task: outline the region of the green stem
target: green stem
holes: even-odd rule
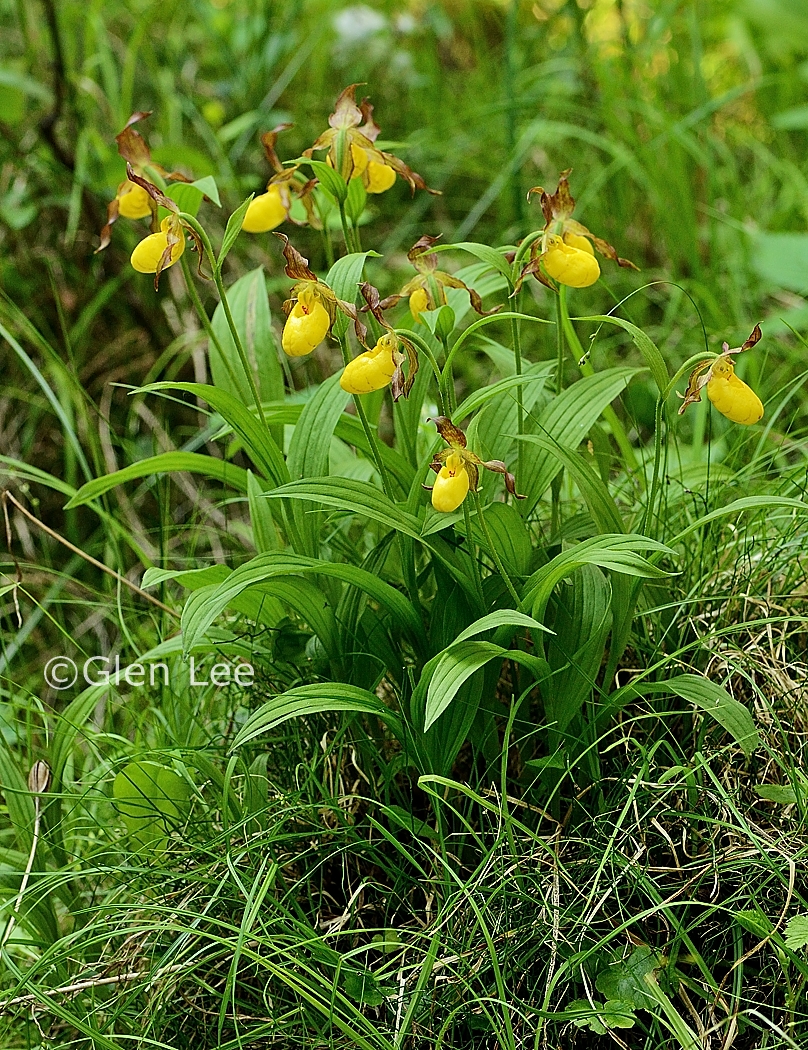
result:
[[[395,329],[394,333],[407,339],[411,342],[422,352],[429,362],[435,376],[438,386],[438,397],[440,413],[446,416],[446,403],[444,397],[442,384],[443,378],[441,370],[433,353],[431,348],[422,336],[408,329]]]
[[[521,609],[521,600],[510,576],[502,561],[494,543],[484,517],[479,491],[475,490],[473,494],[480,524],[488,546],[496,566],[508,589],[517,609]]]
[[[199,318],[203,328],[212,344],[216,348],[234,386],[238,389],[238,379],[231,363],[216,335],[200,297],[195,286],[186,255],[183,253],[180,261],[187,288],[190,298]]]
[[[510,318],[514,358],[515,374],[520,377],[522,373],[521,341],[518,320],[514,315]],[[520,383],[516,388],[517,418],[517,434],[520,439],[524,432],[524,418],[523,387]],[[518,440],[517,447],[517,476],[523,476],[524,441]],[[518,314],[518,301],[514,312]]]
[[[649,529],[654,512],[660,480],[660,468],[662,452],[662,433],[663,413],[665,401],[661,395],[657,401],[655,412],[654,457],[654,462],[650,490],[648,494],[641,530],[643,535],[649,535]]]
[[[204,229],[195,218],[187,213],[179,212],[180,219],[196,233],[202,244],[212,271],[228,326],[254,400],[262,424],[266,429],[268,426],[256,382],[231,312],[220,269],[217,264],[209,237]]]
[[[468,506],[468,501],[464,499],[463,506],[465,527],[470,556],[472,563],[475,582],[481,604],[484,605],[484,598],[480,568],[473,538],[470,514]]]
[[[361,395],[353,394],[352,396],[357,414],[359,418],[372,453],[373,458],[381,479],[383,491],[388,498],[392,499],[392,495],[388,476],[375,435],[367,417],[364,407],[361,401]],[[351,359],[350,350],[345,335],[341,335],[339,341],[344,362],[347,366]]]

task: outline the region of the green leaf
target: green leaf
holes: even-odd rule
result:
[[[748,932],[759,938],[768,937],[774,929],[772,922],[763,912],[758,909],[750,909],[748,910],[741,910],[733,913],[733,918]]]
[[[339,299],[355,305],[359,286],[362,281],[365,262],[369,256],[378,257],[378,253],[373,251],[348,254],[337,260],[330,269],[325,279],[325,283],[331,288]],[[347,316],[338,310],[332,331],[336,339],[345,335],[350,323]]]
[[[785,930],[785,941],[786,947],[793,951],[798,951],[808,946],[808,915],[798,915],[789,920]]]
[[[271,324],[271,316],[263,269],[259,267],[243,276],[228,289],[227,296],[233,320],[255,380],[262,402],[282,401],[284,396],[284,377]],[[208,350],[213,384],[231,395],[247,407],[254,403],[253,393],[234,342],[223,306],[219,304],[214,312],[211,324],[216,339],[209,341]],[[283,436],[280,428],[273,428],[273,440],[280,446]]]
[[[207,196],[216,206],[221,207],[217,184],[213,176],[207,176],[190,183],[173,183],[168,186],[167,195],[176,202],[180,210],[196,217],[204,197]]]
[[[130,481],[161,474],[188,472],[211,477],[241,492],[246,492],[248,484],[247,471],[227,461],[217,459],[212,456],[180,451],[163,453],[138,462],[113,473],[85,483],[66,504],[65,509],[83,506],[119,485]]]
[[[128,764],[117,774],[113,783],[113,795],[115,805],[129,834],[132,846],[136,851],[158,853],[165,849],[170,832],[178,826],[184,817],[190,796],[190,785],[170,768],[148,760],[139,760]]]
[[[231,215],[228,220],[216,265],[219,272],[227,255],[235,243],[242,228],[243,222],[250,204],[255,194],[251,194]]]
[[[269,504],[262,497],[266,489],[261,485],[252,472],[248,470],[247,475],[248,486],[247,487],[248,501],[254,544],[259,553],[274,551],[281,545]]]
[[[381,1005],[386,1000],[378,982],[372,973],[364,969],[360,971],[348,968],[344,968],[342,972],[342,982],[345,994],[358,1003],[373,1007]]]
[[[467,397],[452,414],[452,420],[459,425],[463,419],[492,398],[510,391],[517,387],[532,384],[538,384],[535,392],[540,392],[552,370],[552,365],[541,365],[541,371],[519,375],[512,375],[486,386],[480,387]]]
[[[589,1000],[579,999],[569,1004],[564,1012],[565,1016],[570,1017],[577,1028],[586,1028],[598,1035],[606,1035],[609,1028],[632,1028],[636,1022],[636,1017],[633,1011],[631,1004],[620,1000],[610,1000],[603,1004],[598,1003],[590,1004]]]
[[[573,320],[594,321],[611,324],[621,328],[631,336],[633,341],[644,357],[655,383],[661,394],[666,389],[670,378],[666,364],[659,350],[650,338],[641,329],[624,319],[611,315],[596,315],[573,319]]]
[[[451,250],[463,250],[473,255],[485,263],[491,269],[501,273],[510,283],[511,277],[511,266],[505,258],[504,251],[509,250],[509,246],[504,249],[497,249],[482,243],[474,242],[462,242],[454,244],[445,244],[434,247],[430,252],[434,253]]]
[[[664,683],[665,688],[694,704],[717,721],[736,741],[747,756],[762,744],[751,714],[745,705],[732,698],[724,688],[709,679],[690,674],[683,674]]]
[[[777,233],[759,232],[752,237],[750,258],[754,269],[761,278],[773,287],[800,293],[808,292],[808,235],[801,233]]]
[[[361,178],[354,178],[349,181],[347,195],[345,203],[345,211],[348,218],[356,225],[363,213],[365,206],[367,197],[367,193]]]
[[[278,695],[260,707],[248,720],[237,734],[231,746],[231,751],[270,731],[289,719],[318,713],[343,711],[372,714],[383,720],[401,741],[405,737],[401,719],[370,691],[342,683],[316,683],[295,688]]]
[[[649,947],[637,947],[627,960],[613,965],[599,974],[596,981],[596,989],[610,1000],[618,1001],[633,1010],[639,1008],[652,1009],[658,1001],[649,992],[645,978],[658,968],[657,958]]]
[[[763,800],[785,805],[795,804],[798,800],[798,796],[794,789],[790,787],[778,785],[770,785],[759,785],[755,787],[755,793]]]
[[[634,376],[640,373],[642,369],[620,367],[599,372],[575,382],[554,398],[539,414],[535,423],[535,430],[566,449],[576,449],[607,406],[616,398]],[[529,458],[530,469],[526,477],[518,479],[522,491],[527,497],[525,507],[529,514],[563,466],[562,460],[549,450],[540,449],[537,455]],[[524,435],[522,440],[529,440],[529,435]]]
[[[337,202],[345,203],[348,193],[348,187],[342,177],[331,166],[324,162],[304,157],[304,162],[310,166],[321,187]]]
[[[269,432],[242,403],[225,390],[204,384],[167,382],[159,382],[140,388],[137,392],[158,392],[164,390],[177,390],[187,392],[204,400],[224,418],[241,440],[246,451],[264,476],[278,486],[288,481],[289,475],[284,459]]]

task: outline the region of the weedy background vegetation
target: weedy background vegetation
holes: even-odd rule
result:
[[[3,1],[0,74],[0,475],[7,499],[0,569],[0,924],[0,1042],[5,1047],[499,1047],[800,1048],[807,1040],[806,518],[798,507],[808,480],[805,371],[808,276],[808,14],[801,0],[569,0],[379,3],[200,1],[62,4]],[[42,682],[48,656],[140,655],[164,641],[179,667],[178,618],[186,592],[166,577],[151,591],[169,610],[148,603],[97,563],[139,584],[146,565],[176,570],[244,563],[262,547],[255,505],[221,479],[177,471],[130,481],[66,511],[65,504],[85,482],[176,448],[254,465],[222,435],[223,418],[193,398],[128,393],[156,381],[208,382],[207,344],[178,267],[165,273],[159,294],[127,262],[140,233],[122,220],[106,253],[93,255],[108,201],[125,173],[113,139],[134,110],[154,110],[145,130],[157,162],[216,179],[224,207],[204,210],[204,224],[218,244],[230,213],[270,177],[257,136],[287,120],[280,156],[293,159],[322,131],[335,96],[348,83],[365,82],[386,140],[443,196],[411,195],[402,181],[370,204],[361,227],[369,279],[388,295],[413,276],[405,252],[424,233],[494,246],[515,244],[542,222],[526,191],[570,167],[578,214],[642,268],[640,276],[612,268],[598,286],[571,296],[573,314],[618,313],[653,339],[673,373],[692,353],[741,343],[759,320],[765,337],[738,369],[767,405],[759,427],[736,428],[703,404],[666,429],[659,501],[647,533],[670,546],[660,574],[646,583],[617,669],[574,634],[620,574],[579,569],[578,584],[558,587],[548,609],[559,638],[545,654],[584,712],[564,735],[548,727],[548,696],[529,688],[517,705],[520,669],[510,659],[485,678],[484,712],[446,769],[430,768],[374,714],[314,711],[251,737],[242,730],[263,703],[286,690],[330,680],[365,685],[392,709],[407,702],[413,684],[400,670],[377,681],[373,659],[413,661],[413,642],[395,646],[363,601],[339,606],[358,639],[341,678],[313,625],[286,606],[268,629],[256,604],[232,608],[207,631],[208,648],[257,664],[254,690],[191,689],[178,673],[165,688],[56,693]],[[654,451],[656,387],[643,373],[612,403],[638,461],[629,471],[605,424],[592,425],[583,448],[626,530],[639,531]],[[320,518],[329,560],[395,575],[398,556],[378,526],[347,512]],[[541,503],[526,559],[548,558],[592,536],[592,509],[566,473],[552,530],[549,500]],[[722,685],[751,712],[760,738],[753,749],[664,683],[685,673]],[[264,266],[276,333],[289,284],[275,238],[241,236],[226,261],[226,284]],[[420,567],[434,654],[476,616],[445,571]],[[575,331],[596,369],[646,363],[623,328],[580,321]],[[490,382],[503,327],[485,329],[456,364],[458,401]],[[335,478],[374,481],[356,426],[324,450]],[[343,362],[333,343],[294,369],[289,405],[302,404]],[[33,869],[19,903],[39,803],[26,778],[39,757],[53,767]],[[530,362],[555,362],[555,329],[525,325],[523,352]],[[319,274],[329,267],[320,233],[283,227]],[[521,308],[554,321],[552,295],[531,282]],[[112,790],[118,774],[136,762],[134,796]],[[393,441],[392,411],[378,403],[380,435]],[[448,252],[440,263],[454,270],[475,260]],[[729,517],[719,511],[745,497],[760,497]],[[211,315],[216,288],[196,284]],[[503,605],[492,570],[486,595]],[[647,688],[614,695],[639,675]],[[565,383],[579,375],[568,352]]]

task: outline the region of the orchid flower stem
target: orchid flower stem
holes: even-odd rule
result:
[[[238,378],[228,357],[225,353],[213,328],[209,317],[195,286],[185,252],[180,259],[181,266],[189,296],[204,329],[211,343],[215,348],[234,386],[238,388]]]
[[[227,323],[253,397],[262,425],[268,429],[268,427],[256,381],[232,315],[221,274],[221,270],[217,263],[210,240],[205,230],[195,218],[187,213],[181,212],[180,219],[195,232],[201,241],[211,268]]]
[[[361,395],[352,394],[357,415],[360,421],[370,448],[373,459],[380,476],[383,490],[388,498],[392,499],[388,475],[383,461],[376,437],[370,424],[361,400]],[[343,359],[346,365],[350,362],[351,356],[346,337],[342,334],[339,338]]]
[[[654,452],[654,461],[650,489],[648,493],[641,531],[642,535],[648,535],[654,515],[657,496],[659,488],[662,451],[662,430],[665,400],[664,396],[660,396],[657,401],[655,412]]]
[[[477,515],[490,552],[499,572],[502,577],[515,604],[516,609],[521,609],[521,599],[505,566],[494,543],[484,515],[479,491],[475,490],[473,494],[477,511]]]
[[[469,553],[472,564],[475,583],[478,594],[481,604],[484,604],[484,597],[478,555],[473,538],[470,513],[467,500],[463,501],[464,520]]]
[[[344,206],[344,202],[338,200],[338,204],[342,228],[345,244],[346,252],[350,254],[358,250],[355,246],[350,225],[349,225]]]
[[[556,396],[560,395],[563,389],[564,351],[564,332],[563,319],[566,305],[565,294],[566,290],[564,286],[560,284],[556,298],[556,324],[557,348],[555,385],[556,389]],[[560,495],[563,476],[563,469],[553,479],[551,485],[551,529],[554,536],[558,534],[561,520],[560,507]]]

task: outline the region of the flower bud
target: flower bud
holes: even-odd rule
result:
[[[420,319],[420,313],[424,310],[428,309],[429,304],[427,291],[423,288],[418,288],[412,292],[409,298],[409,308],[413,318],[418,323]]]
[[[151,214],[150,197],[146,189],[126,179],[119,187],[116,195],[118,202],[118,212],[120,216],[133,220],[143,219]]]
[[[437,475],[432,492],[432,504],[435,509],[440,512],[450,513],[458,508],[466,497],[469,490],[469,475],[459,454],[452,452],[448,457],[445,464]]]
[[[760,398],[748,385],[735,375],[733,363],[727,358],[719,357],[711,367],[710,378],[706,385],[707,394],[709,399],[719,412],[732,421],[744,425],[750,425],[758,422],[764,414],[764,409]]]
[[[390,384],[397,367],[394,354],[397,344],[396,336],[388,333],[380,337],[374,348],[359,355],[346,365],[340,378],[340,386],[347,392],[353,394],[365,394],[381,389]]]
[[[142,273],[156,273],[159,262],[168,246],[168,231],[172,220],[170,216],[162,220],[160,231],[149,235],[138,243],[131,255],[130,262],[134,269]],[[181,256],[185,249],[185,239],[181,228],[177,231],[179,239],[172,247],[170,258],[163,268],[173,265]]]
[[[367,165],[366,186],[367,192],[376,194],[384,192],[392,187],[396,179],[396,171],[388,165],[371,160]]]
[[[277,184],[270,184],[266,192],[255,197],[249,205],[241,228],[247,233],[261,233],[271,231],[287,218],[288,210],[284,202],[280,188]]]
[[[282,337],[282,346],[287,355],[294,357],[306,356],[312,352],[325,337],[331,327],[331,319],[318,294],[313,287],[303,287],[284,325]]]
[[[570,287],[581,288],[594,284],[600,276],[599,265],[590,246],[589,251],[568,244],[557,235],[549,235],[546,240],[546,250],[540,258],[546,273],[560,283]]]

